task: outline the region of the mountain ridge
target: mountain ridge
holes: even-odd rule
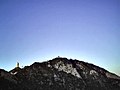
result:
[[[4,71],[5,70],[0,70],[0,81],[1,79],[3,80],[1,83],[5,81],[6,86],[8,86],[8,88],[0,86],[0,89],[11,90],[16,90],[14,89],[23,90],[57,90],[55,89],[62,90],[60,89],[65,90],[119,90],[120,88],[120,77],[96,65],[81,61],[77,60],[69,59],[61,57],[57,57],[51,60],[40,63],[41,62],[35,62],[31,65],[29,66],[25,66],[25,67],[21,69],[22,68],[17,67],[12,70],[8,72]],[[11,75],[7,77],[6,74],[7,74]],[[4,75],[1,73],[5,72],[5,74]],[[8,78],[10,79],[6,79],[6,77]],[[13,84],[14,86],[14,87],[12,86]],[[9,78],[10,77],[12,78]]]

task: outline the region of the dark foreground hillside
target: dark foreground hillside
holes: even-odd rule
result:
[[[91,64],[81,61],[64,58],[58,57],[54,59],[43,63],[36,62],[29,66],[27,66],[21,69],[22,68],[17,67],[10,71],[10,72],[0,69],[0,90],[120,90],[120,77],[116,75],[111,73],[104,69],[99,67],[92,64]]]

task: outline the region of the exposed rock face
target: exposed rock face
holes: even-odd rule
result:
[[[120,90],[120,77],[107,71],[106,70],[92,64],[86,63],[82,61],[74,60],[70,59],[69,61],[67,58],[61,58],[59,57],[52,60],[46,62],[40,63],[36,62],[29,66],[24,67],[23,69],[17,68],[14,69],[9,72],[3,71],[5,70],[0,70],[0,90]]]

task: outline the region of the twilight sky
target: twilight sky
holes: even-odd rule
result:
[[[119,75],[120,75],[120,38],[119,40],[120,32],[120,0],[0,0],[0,68],[4,68],[6,70],[10,70],[14,68],[17,62],[19,62],[21,67],[24,66],[29,65],[36,61],[40,62],[49,60],[58,56],[81,60],[87,62],[95,64]]]

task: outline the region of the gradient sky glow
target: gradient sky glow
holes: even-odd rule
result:
[[[120,75],[120,18],[120,0],[0,0],[0,68],[4,68],[6,70],[10,70],[14,68],[16,64],[16,62],[20,62],[21,67],[24,66],[29,65],[36,61],[39,62],[45,61],[59,56],[75,59],[81,60],[87,62],[95,64],[119,75]]]

